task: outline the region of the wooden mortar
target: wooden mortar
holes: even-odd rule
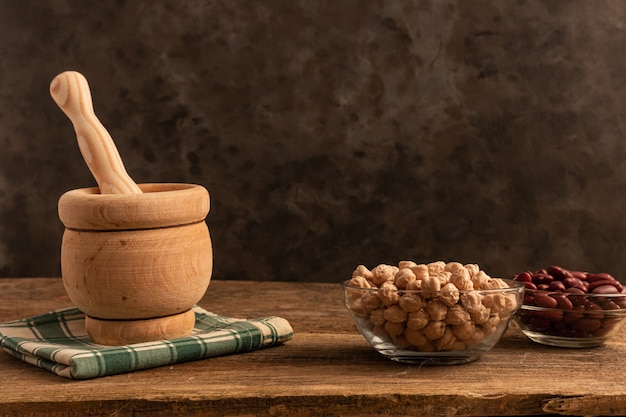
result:
[[[72,121],[81,153],[99,187],[71,190],[60,197],[58,204],[59,216],[65,227],[61,251],[61,266],[63,283],[70,298],[86,315],[85,324],[88,335],[94,342],[109,345],[121,345],[180,337],[190,334],[195,324],[195,315],[191,308],[201,299],[208,287],[212,272],[212,245],[205,221],[210,205],[209,194],[203,186],[190,184],[136,184],[128,174],[112,138],[95,114],[88,82],[81,73],[66,70],[51,81],[50,93],[55,102]]]
[[[204,187],[192,184],[139,184],[142,194],[100,194],[98,187],[71,190],[61,196],[58,203],[59,217],[65,227],[61,250],[61,266],[63,283],[70,298],[87,317],[85,323],[88,335],[94,342],[107,345],[120,345],[187,336],[193,329],[195,318],[191,309],[203,296],[210,282],[213,261],[211,240],[205,220],[210,208],[209,194]]]

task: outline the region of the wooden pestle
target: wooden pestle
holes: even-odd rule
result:
[[[120,156],[111,136],[95,115],[89,86],[85,77],[80,73],[73,71],[67,71],[55,76],[50,85],[50,94],[59,107],[69,118],[73,124],[81,153],[91,172],[98,184],[101,194],[138,194],[143,192],[127,173]]]

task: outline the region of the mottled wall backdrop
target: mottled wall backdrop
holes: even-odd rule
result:
[[[90,81],[96,112],[115,140],[129,172],[137,182],[192,182],[204,185],[212,195],[212,208],[207,220],[214,242],[215,278],[232,279],[341,281],[361,262],[369,266],[406,259],[422,262],[440,259],[479,263],[488,273],[501,277],[555,263],[574,269],[601,270],[621,276],[626,267],[626,221],[623,214],[626,201],[626,3],[620,0],[546,0],[282,1],[212,0],[166,1],[0,0],[0,276],[58,276],[62,229],[55,207],[63,191],[96,185],[79,152],[71,123],[48,96],[49,83],[56,74],[68,69],[81,71]]]

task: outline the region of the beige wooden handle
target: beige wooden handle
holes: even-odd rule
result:
[[[83,75],[74,71],[68,71],[55,76],[50,85],[50,94],[57,104],[69,118],[73,124],[77,137],[78,144],[83,157],[98,184],[102,194],[134,194],[143,193],[127,173],[120,156],[111,136],[95,115],[89,86],[87,81]]]

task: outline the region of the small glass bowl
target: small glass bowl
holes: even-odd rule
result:
[[[510,287],[484,290],[459,290],[453,294],[447,291],[400,290],[391,291],[377,288],[363,288],[349,285],[349,279],[341,284],[344,290],[344,302],[359,330],[369,344],[381,354],[394,361],[424,365],[447,365],[468,363],[478,359],[495,345],[507,329],[514,314],[522,305],[524,290],[523,284],[513,280],[503,279]]]
[[[551,346],[571,348],[587,348],[599,346],[619,332],[626,323],[626,293],[612,294],[595,294],[591,293],[579,294],[526,289],[522,308],[515,314],[514,321],[524,334],[535,342]],[[536,305],[535,301],[538,297],[551,297],[559,300],[559,305],[566,308],[548,308]]]

